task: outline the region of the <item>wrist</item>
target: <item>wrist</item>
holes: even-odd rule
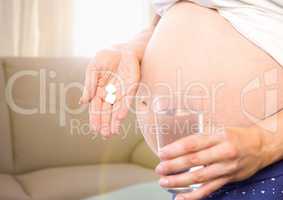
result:
[[[143,57],[144,51],[144,49],[140,46],[135,45],[137,44],[132,44],[132,42],[128,42],[130,43],[124,43],[118,44],[113,46],[113,48],[120,51],[129,52],[135,55],[139,62],[141,62]]]
[[[128,51],[134,54],[140,62],[142,61],[146,47],[152,35],[153,31],[153,29],[148,29],[146,30],[145,30],[136,35],[133,39],[125,43],[118,44],[113,46],[113,48],[124,51]]]
[[[261,141],[260,156],[262,162],[262,166],[260,167],[264,168],[282,159],[283,154],[282,143],[282,138],[280,138],[280,135],[275,133],[270,132],[264,128],[261,127],[257,125],[253,126],[250,130],[259,135]]]

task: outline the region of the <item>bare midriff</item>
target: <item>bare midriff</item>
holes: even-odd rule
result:
[[[201,94],[209,96],[206,107],[212,112],[213,122],[219,124],[226,126],[249,126],[253,124],[257,121],[275,113],[283,107],[283,74],[282,67],[270,56],[264,51],[255,45],[234,29],[231,24],[214,10],[206,8],[187,2],[181,2],[172,7],[162,18],[155,31],[147,47],[144,58],[142,68],[142,85],[138,92],[138,98],[136,102],[138,122],[145,138],[151,147],[155,149],[155,142],[153,134],[154,114],[152,111],[152,102],[153,96],[163,95],[174,92],[190,90],[191,95],[197,95]]]

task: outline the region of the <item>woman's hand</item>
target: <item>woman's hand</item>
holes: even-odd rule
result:
[[[93,129],[101,133],[104,137],[108,137],[112,134],[118,133],[120,128],[121,121],[125,118],[132,100],[136,93],[140,79],[140,65],[137,56],[134,52],[124,48],[112,48],[114,49],[109,49],[98,52],[94,59],[89,65],[86,72],[85,87],[79,103],[90,103],[89,111],[90,115],[90,124]],[[117,90],[115,94],[117,99],[113,105],[105,102],[106,93],[105,89],[108,84],[113,84]]]
[[[203,185],[200,189],[190,193],[184,194],[179,194],[176,199],[191,200],[191,199],[198,200],[206,197],[228,183],[233,182],[241,181],[250,177],[266,166],[267,154],[265,153],[266,149],[266,136],[256,129],[252,128],[227,128],[224,133],[215,135],[208,135],[199,136],[195,135],[189,136],[165,147],[160,151],[159,155],[162,161],[156,169],[157,173],[162,176],[160,180],[160,185],[165,188],[180,187],[185,187],[194,184],[198,184],[202,183]],[[170,176],[169,174],[176,174],[177,172],[181,172],[196,166],[205,166],[205,167],[190,173],[184,173]]]

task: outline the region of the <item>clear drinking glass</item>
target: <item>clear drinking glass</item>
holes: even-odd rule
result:
[[[205,115],[204,106],[203,100],[201,98],[197,99],[193,99],[192,97],[181,94],[180,95],[168,96],[159,96],[154,99],[154,103],[155,127],[157,146],[158,151],[165,146],[174,142],[180,139],[188,136],[194,134],[203,134],[204,132]],[[166,190],[174,194],[179,193],[185,193],[193,191],[199,188],[202,184],[197,184],[181,188],[166,188]],[[189,169],[184,172],[176,172],[176,174],[185,173],[189,173],[193,171],[201,168],[201,166]]]

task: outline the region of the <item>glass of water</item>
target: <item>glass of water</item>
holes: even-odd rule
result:
[[[193,99],[189,96],[178,94],[180,95],[166,96],[161,96],[154,98],[153,111],[154,109],[155,123],[155,131],[158,151],[165,146],[183,138],[193,134],[204,134],[205,117],[204,102],[201,98],[197,99]],[[179,188],[166,188],[166,190],[174,194],[179,193],[185,193],[193,191],[199,188],[202,184],[197,184],[185,187]],[[176,172],[176,174],[185,173],[190,173],[203,167],[201,166],[189,169],[184,172]]]

